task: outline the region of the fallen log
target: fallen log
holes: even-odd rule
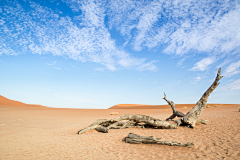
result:
[[[85,128],[78,131],[78,134],[82,134],[90,130],[93,130],[100,126],[105,127],[106,127],[106,129],[100,128],[98,130],[108,130],[112,128],[112,127],[115,128],[121,123],[118,122],[124,120],[128,120],[131,122],[128,122],[124,123],[120,129],[127,128],[127,127],[130,128],[129,124],[134,121],[137,126],[139,122],[140,123],[144,123],[151,126],[155,128],[168,129],[175,129],[178,127],[177,124],[170,124],[169,122],[158,119],[144,115],[136,114],[125,114],[123,115],[110,120],[104,119],[97,120],[89,126]],[[104,132],[107,133],[106,131]]]
[[[124,141],[127,143],[138,144],[142,143],[147,144],[158,144],[162,145],[177,146],[187,147],[191,148],[194,144],[192,143],[182,143],[171,141],[164,141],[160,139],[162,138],[156,138],[152,136],[141,136],[133,133],[129,133],[127,137],[124,138]]]

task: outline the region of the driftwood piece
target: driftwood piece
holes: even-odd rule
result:
[[[168,141],[164,141],[160,139],[162,138],[156,138],[152,136],[141,136],[133,133],[129,133],[127,137],[125,137],[124,141],[127,143],[140,144],[138,143],[151,144],[157,144],[173,146],[180,146],[192,148],[191,147],[195,144],[191,143],[183,143]]]
[[[143,124],[142,126],[134,126],[130,125],[125,128],[144,128]],[[126,129],[121,127],[122,126],[116,126],[111,128],[112,129]]]
[[[169,101],[167,98],[165,92],[164,94],[164,98],[163,98],[171,107],[173,111],[173,113],[170,117],[166,119],[166,121],[170,121],[174,119],[176,117],[182,117],[186,115],[181,112],[176,110],[175,103],[173,101]]]
[[[100,119],[98,120],[97,120],[89,126],[85,128],[78,131],[78,134],[82,134],[90,130],[92,130],[96,129],[99,125],[103,125],[104,126],[105,125],[112,124],[111,120],[104,119]]]
[[[99,132],[108,133],[108,131],[107,127],[102,126],[98,126],[97,128],[96,126],[96,130]]]
[[[175,129],[178,127],[177,124],[170,124],[169,122],[158,119],[144,115],[136,114],[125,114],[123,115],[110,120],[104,119],[97,120],[89,126],[85,128],[78,131],[78,134],[82,134],[90,130],[93,130],[100,126],[105,127],[106,127],[106,130],[108,130],[112,128],[118,128],[117,126],[122,123],[118,122],[124,120],[128,120],[130,121],[129,123],[128,125],[128,121],[125,127],[124,124],[119,128],[140,128],[143,126],[138,127],[134,127],[130,125],[131,123],[130,122],[134,122],[137,124],[140,123],[144,123],[151,126],[155,128],[170,129]],[[103,130],[103,128],[98,128],[98,130]]]
[[[177,127],[177,125],[175,124],[170,124],[169,122],[160,120],[161,119],[157,119],[149,116],[137,114],[125,114],[123,115],[118,117],[114,119],[113,120],[113,121],[130,120],[137,123],[144,123],[152,126],[157,128],[168,129],[176,129]]]
[[[208,98],[210,95],[219,84],[220,84],[219,81],[223,76],[221,76],[221,68],[219,68],[217,75],[213,83],[212,84],[202,96],[201,98],[196,104],[182,119],[181,123],[187,124],[190,127],[194,128],[195,125],[199,117],[203,111],[206,107]]]
[[[119,121],[120,122],[116,122],[108,126],[107,129],[108,130],[112,128],[116,129],[120,129],[119,125],[120,126],[122,126],[126,123],[125,122]]]
[[[132,122],[134,121],[129,120],[131,121],[127,121],[125,124],[124,123],[120,129],[124,129],[129,127],[127,126],[131,126],[136,124]]]
[[[209,120],[198,119],[197,122],[203,124],[207,125],[208,121]]]

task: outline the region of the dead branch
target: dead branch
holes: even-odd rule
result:
[[[78,134],[82,134],[90,130],[92,130],[96,129],[99,125],[103,125],[103,126],[107,124],[112,124],[111,120],[104,119],[100,119],[98,120],[97,120],[89,126],[85,128],[78,131]]]
[[[166,121],[170,121],[174,119],[176,117],[182,117],[186,115],[181,112],[176,110],[175,103],[173,101],[169,101],[167,98],[165,92],[164,94],[164,98],[163,98],[171,107],[173,111],[173,113],[170,117],[166,119]]]
[[[194,144],[192,143],[181,143],[177,142],[167,141],[159,140],[162,138],[156,138],[152,136],[141,136],[133,133],[129,133],[127,137],[125,137],[124,141],[127,143],[140,144],[138,143],[151,144],[157,144],[173,146],[182,146],[191,148]]]
[[[78,134],[82,134],[90,130],[93,130],[100,126],[103,126],[97,129],[100,131],[106,133],[108,133],[104,130],[108,130],[112,128],[118,128],[117,126],[123,123],[119,123],[119,121],[125,120],[129,120],[129,121],[123,124],[119,129],[134,127],[130,125],[132,121],[133,122],[136,122],[133,124],[137,125],[139,123],[144,123],[153,127],[154,128],[171,129],[175,129],[177,128],[177,124],[171,124],[166,121],[162,121],[162,120],[151,117],[145,115],[135,114],[125,114],[123,115],[113,119],[108,120],[104,119],[97,120],[89,126],[85,128],[78,131]],[[101,128],[103,127],[106,127],[106,129]],[[134,128],[138,128],[137,126]],[[143,127],[142,125],[141,127]]]

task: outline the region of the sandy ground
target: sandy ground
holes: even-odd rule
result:
[[[6,160],[11,159],[22,160],[51,159],[55,160],[62,159],[78,159],[82,160],[91,159],[109,159],[117,160],[134,159],[143,160],[152,159],[182,159],[186,160],[199,159],[240,159],[240,118],[239,105],[228,105],[216,107],[206,108],[200,118],[210,120],[208,125],[199,124],[193,129],[182,127],[173,130],[153,129],[134,129],[110,130],[109,133],[100,133],[96,131],[90,131],[81,135],[76,134],[77,131],[89,125],[97,119],[111,119],[119,115],[110,115],[111,112],[119,112],[120,115],[127,113],[133,113],[144,114],[161,119],[165,119],[172,114],[171,108],[159,109],[138,109],[140,110],[124,109],[93,110],[87,109],[58,109],[39,107],[8,106],[0,105],[0,160]],[[193,148],[147,144],[129,144],[122,142],[122,139],[128,135],[128,133],[134,133],[142,135],[160,137],[164,140],[175,141],[184,143],[191,142],[195,144]],[[184,109],[179,107],[179,111],[186,113],[190,108]]]

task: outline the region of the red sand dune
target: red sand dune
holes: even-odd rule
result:
[[[46,107],[44,106],[32,104],[28,104],[17,101],[11,100],[7,98],[0,95],[0,105],[7,106],[20,106],[24,107],[22,106],[37,107]]]
[[[108,109],[165,109],[170,107],[170,105],[150,105],[134,104],[120,104],[113,106]],[[184,107],[191,108],[195,106],[195,104],[175,104],[175,107],[178,108],[182,108]],[[218,105],[216,106],[223,105],[236,105],[234,104],[209,104],[206,106],[213,106]]]

